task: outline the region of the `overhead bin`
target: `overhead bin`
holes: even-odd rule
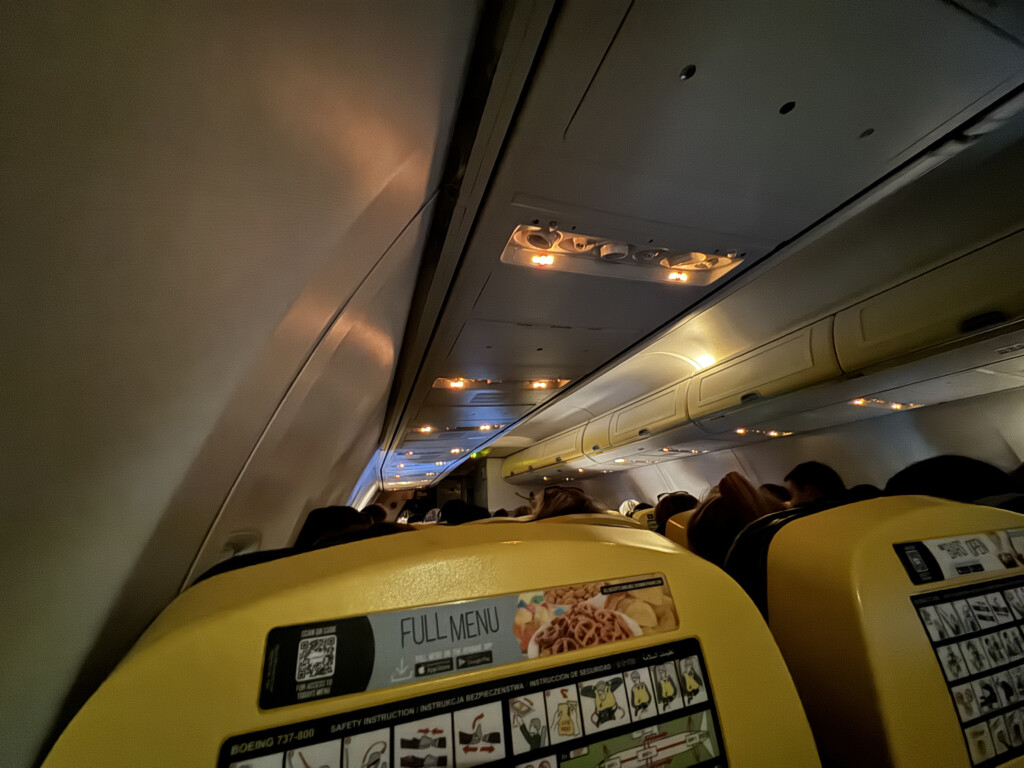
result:
[[[778,529],[765,536],[768,619],[805,704],[823,761],[834,766],[900,766],[908,768],[961,768],[1022,763],[1024,751],[1024,519],[1018,513],[918,496],[873,499],[804,516],[783,518]]]
[[[832,318],[828,317],[746,354],[695,374],[688,389],[687,402],[689,417],[701,424],[704,417],[752,406],[765,399],[804,388],[842,374],[834,350],[832,336]]]
[[[638,764],[787,768],[819,766],[813,740],[792,681],[768,629],[738,586],[719,570],[649,531],[599,525],[577,525],[563,521],[431,528],[314,551],[214,576],[187,590],[162,613],[60,736],[43,768],[215,766],[221,768],[474,768],[524,766],[571,768]]]
[[[837,314],[835,320],[835,342],[839,363],[845,371],[852,372],[917,351],[976,335],[980,332],[1024,317],[1024,232],[1018,232],[866,300]]]
[[[583,454],[581,441],[583,436],[584,424],[539,442],[539,443],[504,459],[502,466],[503,477],[508,478],[543,469],[580,458]]]
[[[689,380],[686,379],[649,396],[621,408],[613,412],[609,428],[609,435],[612,445],[619,446],[652,435],[662,432],[671,427],[684,423],[688,420],[686,404],[687,392]]]

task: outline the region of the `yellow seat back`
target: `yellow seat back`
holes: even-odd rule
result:
[[[1024,549],[1014,529],[1024,536],[1024,519],[1013,512],[922,497],[892,497],[860,502],[792,520],[776,533],[767,552],[768,619],[806,707],[824,763],[840,766],[899,766],[907,768],[945,768],[999,764],[1016,756],[1015,765],[1024,762],[1024,592],[1020,592],[1020,611],[1008,607],[1024,584]],[[968,631],[939,631],[940,612],[957,611],[974,601],[980,615]],[[1008,642],[1020,643],[1020,654],[1006,651]],[[969,657],[972,646],[981,660]]]
[[[544,524],[440,526],[315,551],[217,575],[187,590],[167,608],[70,724],[44,763],[45,768],[214,766],[226,768],[473,768],[480,765],[593,768],[659,761],[784,768],[818,765],[811,735],[790,678],[765,623],[737,586],[720,571],[649,531],[554,520]]]

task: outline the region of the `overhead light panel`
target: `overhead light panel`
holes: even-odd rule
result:
[[[650,243],[642,245],[558,229],[554,226],[520,225],[514,229],[501,255],[502,263],[550,270],[653,282],[665,282],[683,285],[709,285],[739,265],[745,255],[734,248],[724,247],[712,252],[671,248]]]
[[[495,384],[500,384],[501,382],[488,379],[478,379],[459,377],[439,377],[434,380],[433,384],[433,388],[462,390],[487,388]]]
[[[557,389],[563,387],[571,381],[570,379],[539,379],[524,382],[524,388],[536,390]]]

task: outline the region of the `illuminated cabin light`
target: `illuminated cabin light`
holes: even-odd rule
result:
[[[576,471],[581,474],[585,472],[585,470],[581,468]]]
[[[547,476],[545,476],[541,479],[546,482],[550,480],[549,479]]]
[[[554,264],[554,256],[549,254],[541,254],[539,255],[535,255],[531,257],[531,263],[540,266],[550,266]]]
[[[775,430],[771,430],[767,433],[769,437],[777,437],[779,436],[779,432]]]
[[[626,460],[623,458],[618,458],[614,460],[614,463],[619,463],[617,464],[625,463]]]
[[[465,387],[465,382],[461,380],[454,380],[449,382],[449,388],[455,388],[460,389]]]
[[[537,389],[547,389],[547,382],[543,381],[536,381],[532,383],[532,388]]]
[[[487,424],[483,424],[485,425],[480,425],[479,428],[482,431],[488,431],[492,429],[492,426]]]
[[[671,452],[671,448],[667,447],[665,447],[660,450],[665,453],[669,453]]]
[[[397,466],[398,469],[404,469],[405,467],[405,465],[400,463]]]
[[[436,461],[434,462],[435,466],[444,466],[445,462],[441,461]]]
[[[716,360],[713,356],[706,354],[696,356],[695,362],[700,370],[713,366],[716,362]]]
[[[454,448],[450,450],[451,455],[452,454],[458,454],[464,451],[460,448]]]
[[[691,449],[691,454],[697,454],[700,452],[696,449]]]
[[[857,398],[852,401],[852,405],[858,406],[862,406],[866,405],[866,400],[863,398]]]
[[[682,282],[686,282],[688,278],[685,273],[677,272],[671,272],[668,277],[668,281]]]
[[[434,472],[425,472],[426,476],[434,476],[437,474]]]
[[[412,457],[414,455],[412,451],[408,451],[405,455],[408,457]]]
[[[395,479],[399,479],[401,476],[397,474],[395,475],[394,476]]]
[[[744,428],[738,428],[734,431],[739,435],[743,435],[748,431]]]
[[[901,410],[903,406],[899,403],[890,403],[890,407],[894,410]]]
[[[424,433],[429,433],[434,429],[430,426],[423,426],[418,429],[419,432]]]

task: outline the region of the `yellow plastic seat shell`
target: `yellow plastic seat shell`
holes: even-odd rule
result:
[[[441,526],[329,548],[218,575],[185,591],[162,613],[66,729],[43,764],[45,768],[214,766],[224,739],[252,731],[290,724],[689,637],[699,638],[720,719],[724,749],[731,766],[786,767],[819,765],[807,722],[787,670],[766,625],[744,593],[724,573],[654,533],[604,525],[573,524],[564,520],[538,525]],[[665,575],[682,626],[675,631],[562,654],[264,711],[257,707],[263,655],[268,631],[275,627],[482,598],[550,586],[654,573]]]
[[[696,506],[695,508],[679,513],[670,517],[666,523],[665,536],[683,548],[689,548],[688,529],[691,521],[696,511]]]
[[[963,768],[972,765],[954,705],[928,636],[911,602],[911,596],[1023,574],[1024,569],[977,573],[928,584],[914,585],[894,551],[893,544],[964,534],[1024,527],[1024,518],[1014,512],[917,496],[874,499],[828,510],[789,523],[776,534],[768,551],[768,620],[801,694],[824,764],[840,766],[898,766],[902,768]],[[1015,758],[1006,765],[1024,765],[1024,758]]]

